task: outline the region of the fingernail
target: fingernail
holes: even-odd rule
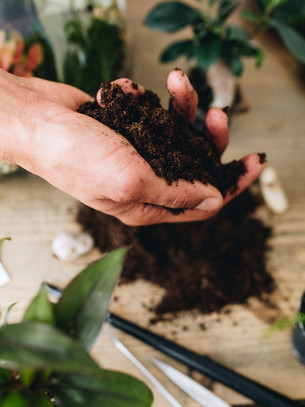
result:
[[[210,197],[212,198],[208,198],[203,201],[198,205],[194,208],[196,209],[208,211],[213,211],[219,209],[222,203],[222,200],[218,198],[214,198]]]

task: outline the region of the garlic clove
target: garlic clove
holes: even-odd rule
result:
[[[88,253],[93,249],[94,245],[94,241],[93,237],[89,234],[85,232],[80,232],[82,233],[78,233],[75,237],[77,250],[80,256],[81,255]]]
[[[264,200],[269,209],[273,212],[277,214],[282,214],[286,212],[288,208],[288,200],[286,194],[282,185],[279,179],[277,172],[274,167],[267,166],[263,171],[260,176],[259,180],[261,192]]]
[[[64,261],[72,261],[78,258],[79,257],[79,253],[78,251],[75,237],[71,234],[70,233],[62,232],[57,235],[54,239],[52,243],[52,250],[56,257]]]

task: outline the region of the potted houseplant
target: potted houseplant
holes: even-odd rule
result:
[[[189,38],[175,42],[167,47],[161,54],[161,62],[170,62],[181,56],[190,61],[195,60],[195,70],[191,70],[189,76],[199,94],[199,106],[204,112],[208,106],[224,107],[233,105],[236,94],[236,80],[243,72],[243,57],[255,57],[256,66],[260,66],[263,60],[263,54],[260,48],[253,44],[247,30],[239,26],[228,23],[228,18],[237,10],[238,2],[230,0],[210,1],[197,1],[201,3],[199,8],[193,7],[181,1],[169,1],[157,4],[145,18],[145,24],[150,28],[171,33],[176,32],[186,27],[192,28],[192,34]],[[205,79],[200,79],[200,75]]]
[[[118,407],[149,407],[152,403],[152,395],[149,389],[140,381],[126,374],[103,369],[90,357],[89,352],[101,328],[107,309],[110,296],[120,273],[126,249],[121,247],[89,266],[72,280],[57,303],[53,303],[49,301],[46,285],[42,284],[39,292],[29,305],[21,323],[8,324],[8,312],[5,317],[3,324],[0,328],[0,403],[2,407],[23,407],[32,406],[39,407],[58,406],[71,407],[111,405]]]
[[[299,29],[300,21],[304,21],[305,7],[303,0],[254,0],[252,9],[235,0],[197,0],[201,7],[197,8],[180,1],[170,1],[159,3],[150,11],[145,20],[145,24],[152,29],[160,30],[170,33],[178,31],[188,26],[192,28],[192,37],[170,44],[161,54],[161,62],[170,62],[181,56],[190,61],[195,59],[195,66],[190,73],[190,77],[199,95],[200,102],[203,112],[209,106],[225,107],[233,105],[236,95],[236,78],[243,74],[243,59],[247,57],[254,58],[257,67],[261,66],[263,59],[263,53],[260,47],[254,45],[253,40],[256,36],[269,30],[275,31],[284,43],[293,56],[303,63],[305,62],[305,40]],[[241,17],[251,23],[249,29],[229,22],[228,18],[238,9],[239,5],[243,5]]]

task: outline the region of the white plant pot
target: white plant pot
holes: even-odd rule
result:
[[[213,94],[213,99],[211,107],[220,107],[218,108],[232,107],[235,99],[237,83],[236,77],[233,74],[229,68],[223,61],[219,60],[211,66],[207,73],[206,72],[207,81],[212,90]]]

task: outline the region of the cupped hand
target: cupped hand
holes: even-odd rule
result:
[[[233,196],[223,198],[220,192],[211,185],[204,185],[200,182],[191,183],[182,179],[169,186],[165,180],[157,176],[147,162],[141,157],[124,137],[94,119],[75,112],[78,106],[91,99],[87,94],[71,86],[51,82],[35,78],[18,78],[0,70],[0,99],[2,124],[0,146],[0,158],[13,162],[45,179],[51,184],[69,194],[85,204],[97,210],[116,217],[128,225],[144,225],[167,222],[182,222],[207,219],[216,213]],[[188,120],[193,121],[197,96],[186,76],[179,71],[173,71],[168,78],[168,88],[172,98],[172,107],[178,111],[184,112]],[[213,141],[221,150],[225,148],[228,138],[227,117],[221,110],[211,109],[207,114],[206,124]],[[258,176],[263,167],[257,155],[251,155],[244,159],[247,170],[246,174],[238,181],[238,193]],[[125,81],[117,81],[127,93],[132,87]],[[175,215],[167,209],[186,208],[182,213]],[[145,91],[140,86],[137,92]]]

